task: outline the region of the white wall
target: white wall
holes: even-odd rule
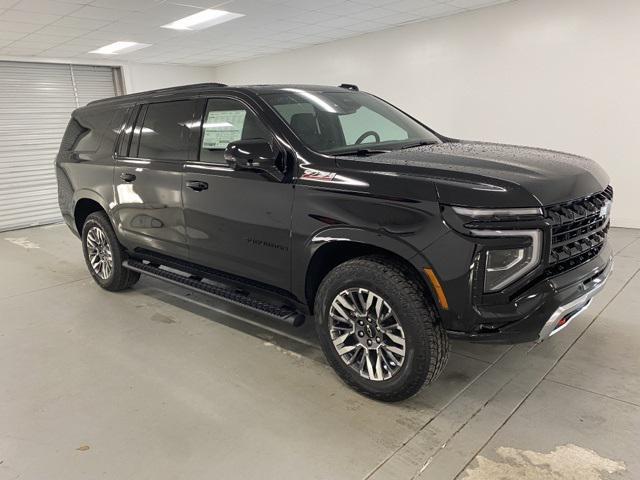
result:
[[[180,66],[172,65],[163,65],[134,63],[123,65],[123,71],[126,89],[127,93],[133,93],[148,90],[195,83],[210,82],[214,81],[215,72],[213,68]]]
[[[600,162],[609,173],[616,191],[613,222],[617,226],[640,227],[640,208],[636,206],[640,193],[640,8],[639,0],[520,0],[459,15],[405,26],[326,44],[216,68],[216,80],[227,83],[308,83],[323,84],[356,83],[363,89],[384,97],[444,134],[461,138],[540,146],[588,156]]]

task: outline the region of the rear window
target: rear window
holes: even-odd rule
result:
[[[151,159],[187,161],[189,156],[191,134],[194,127],[194,115],[196,108],[196,102],[192,100],[177,101],[149,104],[140,129],[138,157]]]

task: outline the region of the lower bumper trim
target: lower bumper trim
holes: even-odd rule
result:
[[[595,285],[588,292],[574,300],[557,308],[545,323],[540,332],[537,341],[540,342],[566,328],[576,317],[587,309],[591,303],[592,299],[602,288],[608,279],[612,269],[610,267],[603,276],[596,278],[592,281]]]

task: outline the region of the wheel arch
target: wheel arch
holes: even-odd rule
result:
[[[426,261],[420,253],[408,244],[382,234],[360,230],[339,228],[316,235],[309,243],[308,250],[308,260],[303,278],[304,286],[304,298],[310,312],[313,313],[315,297],[320,284],[327,274],[335,267],[349,260],[363,256],[376,255],[386,257],[396,264],[402,267],[404,273],[424,288],[425,294],[434,299],[430,286],[419,269],[419,265],[426,266]]]
[[[79,237],[82,235],[82,228],[87,217],[92,213],[99,211],[103,211],[106,213],[108,210],[105,201],[96,192],[89,190],[80,190],[76,192],[73,212],[74,224]]]

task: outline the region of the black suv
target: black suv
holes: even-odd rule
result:
[[[143,273],[236,303],[294,325],[313,315],[321,346],[330,364],[348,385],[373,398],[388,401],[405,399],[438,377],[447,362],[450,338],[509,343],[541,340],[557,332],[587,306],[609,275],[613,258],[606,240],[613,192],[605,172],[594,161],[556,151],[458,140],[442,136],[390,104],[351,85],[336,87],[291,85],[227,86],[220,84],[199,84],[105,99],[74,110],[56,161],[60,208],[67,225],[80,237],[89,271],[100,286],[113,292],[132,286]]]

